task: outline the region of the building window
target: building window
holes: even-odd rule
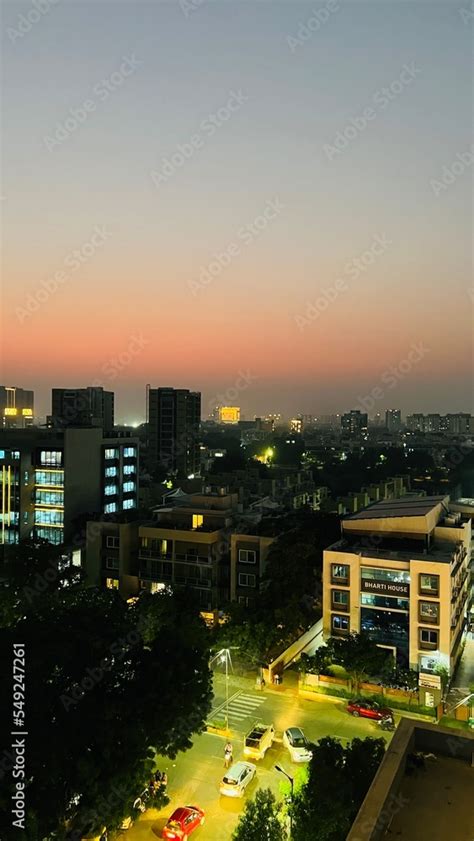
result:
[[[119,454],[118,449],[114,448],[108,448],[106,449],[105,450],[105,459],[107,460],[114,459],[118,458]]]
[[[192,517],[192,529],[196,529],[202,526],[204,521],[203,515],[199,514],[193,514]]]
[[[105,468],[105,477],[108,478],[112,478],[117,476],[117,467],[115,466],[110,466]]]
[[[123,451],[123,455],[125,459],[126,458],[136,457],[136,448],[134,447],[125,447]]]
[[[431,602],[419,601],[419,622],[427,622],[437,624],[439,624],[439,602]]]
[[[336,609],[348,611],[349,607],[349,591],[332,590],[332,606]]]
[[[136,507],[136,500],[134,496],[133,498],[127,499],[123,501],[123,510],[131,509]]]
[[[119,580],[115,578],[107,578],[106,580],[106,584],[107,588],[112,589],[118,589],[119,587]]]
[[[20,451],[17,451],[16,450],[12,451],[12,455],[11,453],[13,459],[20,459]]]
[[[256,564],[256,554],[257,554],[255,550],[251,550],[239,549],[239,554],[238,559],[240,563],[252,564]]]
[[[350,569],[348,565],[340,564],[331,564],[331,575],[333,583],[345,584],[349,584]]]
[[[438,649],[438,631],[429,629],[420,628],[419,633],[420,649]]]
[[[62,463],[62,451],[41,451],[40,456],[40,464],[42,465],[55,466],[60,467]]]
[[[59,528],[36,528],[35,531],[36,537],[46,540],[50,543],[56,545],[60,545],[63,541],[64,536],[63,529]]]
[[[129,465],[127,464],[123,466],[123,474],[126,475],[130,475],[135,474],[136,470],[136,469],[135,465]]]
[[[245,596],[238,596],[238,603],[247,607],[249,606],[249,597]]]
[[[117,504],[118,503],[114,502],[113,503],[109,503],[104,506],[104,513],[115,513],[117,510]]]
[[[35,470],[35,483],[39,486],[62,486],[64,483],[64,470]]]
[[[332,632],[335,634],[349,634],[349,617],[341,615],[333,614],[331,620]]]
[[[419,588],[420,594],[426,595],[439,596],[439,575],[420,574],[419,579]]]
[[[106,568],[112,570],[118,570],[119,568],[119,559],[115,557],[108,557],[110,556],[106,557]]]
[[[116,495],[118,491],[118,488],[116,484],[110,484],[105,486],[104,492],[105,496],[109,496]]]
[[[106,544],[107,548],[114,548],[118,549],[120,544],[120,538],[116,536],[110,536],[110,535],[106,537]]]
[[[63,525],[64,521],[64,510],[55,510],[53,509],[49,510],[35,509],[35,524],[42,525]]]
[[[256,576],[252,574],[248,574],[240,573],[238,577],[238,582],[239,586],[244,587],[256,587]]]
[[[123,492],[126,493],[132,492],[135,490],[136,486],[135,482],[130,481],[128,482],[123,483]]]
[[[46,490],[37,488],[35,494],[35,500],[36,504],[45,505],[50,505],[62,507],[64,506],[64,492],[61,490]]]

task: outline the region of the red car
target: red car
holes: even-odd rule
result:
[[[187,841],[192,832],[204,823],[205,817],[204,811],[195,806],[178,807],[172,814],[162,832],[162,838],[167,839],[183,841]]]
[[[348,703],[347,711],[356,717],[366,717],[377,721],[386,718],[393,718],[393,713],[391,709],[382,707],[376,702],[364,699],[356,699]]]

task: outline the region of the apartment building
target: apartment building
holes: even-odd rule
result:
[[[33,425],[34,421],[34,391],[12,386],[0,386],[0,428],[26,428]]]
[[[93,426],[102,427],[105,431],[112,432],[114,425],[114,392],[105,390],[101,387],[89,386],[88,387],[72,389],[58,388],[52,388],[52,409],[51,414],[47,419],[47,425],[52,428],[63,428],[69,426]]]
[[[407,416],[406,421],[406,429],[411,432],[434,433],[442,433],[456,435],[468,435],[474,433],[474,418],[468,413],[451,413],[444,415],[438,413],[428,414],[415,413]]]
[[[361,413],[360,410],[351,410],[341,416],[341,431],[343,435],[345,434],[351,436],[359,436],[366,435],[368,430],[368,417],[367,413]]]
[[[441,666],[452,672],[459,658],[466,629],[470,598],[471,520],[460,512],[450,512],[449,496],[429,497],[406,497],[376,503],[342,520],[342,539],[325,550],[323,564],[323,624],[325,637],[347,635],[352,632],[365,631],[380,645],[391,650],[399,661],[422,673],[434,673]]]
[[[38,537],[57,545],[69,542],[73,537],[75,519],[84,513],[117,515],[121,512],[136,509],[138,504],[138,442],[135,438],[105,436],[102,429],[91,427],[69,428],[59,431],[43,429],[13,430],[0,432],[1,522],[1,544],[16,544],[22,539]]]
[[[200,475],[200,444],[199,439],[201,407],[201,394],[184,389],[164,388],[149,388],[147,393],[148,411],[148,443],[150,467],[154,469],[160,467],[181,477]]]
[[[272,535],[261,533],[257,525],[250,534],[240,529],[231,535],[230,564],[230,601],[236,601],[248,607],[253,606],[259,591],[262,578],[265,571],[266,561],[270,547],[276,538],[276,532]]]

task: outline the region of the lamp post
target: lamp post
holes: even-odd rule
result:
[[[281,766],[275,764],[275,769],[282,774],[289,780],[291,789],[290,798],[290,812],[289,816],[290,820],[290,838],[291,840],[293,826],[292,813],[293,798],[294,786],[294,778],[289,775]]]
[[[217,661],[217,663],[225,663],[225,715],[226,731],[229,731],[229,712],[228,708],[229,700],[229,673],[230,649],[222,649],[210,660],[210,665]]]

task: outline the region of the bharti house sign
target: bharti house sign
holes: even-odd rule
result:
[[[397,582],[363,578],[361,581],[361,591],[366,592],[371,592],[388,596],[399,597],[409,597],[409,582]]]

